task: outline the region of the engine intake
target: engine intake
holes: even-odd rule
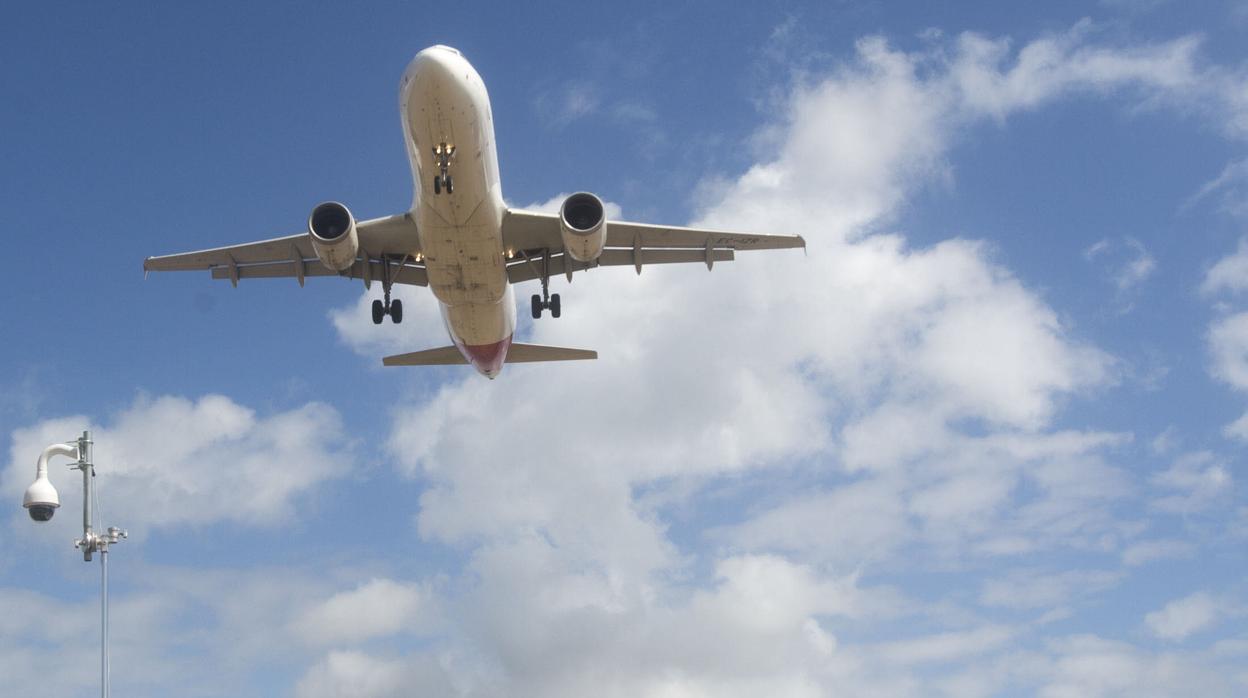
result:
[[[574,259],[581,262],[590,262],[595,260],[601,255],[605,245],[607,228],[603,203],[596,195],[586,192],[578,192],[568,197],[560,208],[560,222],[561,234],[565,250]]]
[[[336,202],[326,202],[315,207],[309,216],[308,229],[313,248],[319,260],[329,269],[339,272],[344,271],[352,266],[356,259],[359,246],[355,221],[351,213],[343,204]]]

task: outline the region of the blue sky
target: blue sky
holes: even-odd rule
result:
[[[12,503],[0,567],[0,675],[10,690],[95,695],[97,570],[69,551],[80,494],[59,461],[52,469],[66,507],[50,525],[34,527],[17,505],[42,446],[94,429],[105,522],[132,530],[112,559],[115,692],[119,695],[818,696],[1242,695],[1247,691],[1244,454],[1248,439],[1248,82],[1245,3],[1108,0],[1098,3],[786,3],[521,7],[240,5],[209,10],[91,3],[13,7],[0,31],[0,189],[10,258],[0,309],[7,330],[0,371],[0,487]],[[143,257],[295,233],[318,201],[342,200],[361,218],[403,211],[412,197],[397,113],[397,82],[410,56],[436,42],[460,47],[490,88],[505,198],[515,206],[550,206],[572,190],[594,190],[629,219],[804,234],[809,254],[758,253],[715,268],[590,273],[561,292],[564,318],[520,325],[534,341],[599,349],[593,365],[512,366],[494,383],[463,369],[382,370],[380,355],[446,344],[431,295],[407,289],[404,325],[372,327],[363,288],[347,281],[223,283],[199,274],[142,275]]]

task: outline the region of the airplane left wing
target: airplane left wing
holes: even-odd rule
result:
[[[255,278],[296,278],[302,286],[306,277],[335,276],[364,279],[367,285],[373,279],[383,279],[387,263],[393,283],[428,286],[424,265],[413,260],[419,252],[415,224],[407,214],[358,222],[359,251],[355,264],[341,272],[326,268],[317,258],[307,233],[303,233],[255,242],[164,256],[150,257],[144,260],[144,271],[166,271],[209,270],[215,279],[229,279],[235,287],[240,279]]]
[[[503,218],[503,245],[517,254],[508,265],[508,277],[513,283],[541,278],[540,265],[546,265],[548,275],[564,274],[570,278],[572,273],[599,266],[633,266],[639,274],[643,265],[675,263],[705,263],[709,270],[716,261],[732,261],[737,250],[805,248],[805,240],[800,236],[745,233],[608,220],[605,247],[600,258],[590,263],[579,262],[564,253],[558,214],[543,213],[509,209]]]

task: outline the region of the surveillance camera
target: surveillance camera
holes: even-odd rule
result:
[[[45,475],[37,478],[31,486],[25,492],[23,505],[29,512],[32,519],[37,522],[45,522],[50,520],[60,505],[57,492]]]
[[[37,522],[45,522],[50,520],[53,516],[57,507],[45,504],[27,506],[31,519]]]

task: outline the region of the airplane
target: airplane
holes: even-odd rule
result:
[[[372,321],[379,325],[387,315],[397,325],[403,318],[402,300],[390,298],[394,283],[430,287],[453,345],[383,358],[384,366],[469,364],[486,377],[495,379],[505,363],[597,359],[596,351],[515,343],[516,305],[512,285],[538,279],[542,292],[531,297],[531,315],[538,320],[547,309],[555,319],[561,316],[560,295],[550,293],[550,278],[563,274],[570,283],[575,274],[595,267],[633,266],[637,274],[649,264],[704,263],[709,271],[716,262],[732,261],[736,251],[806,247],[801,236],[755,234],[606,220],[603,201],[591,192],[577,192],[565,198],[557,215],[509,208],[503,201],[490,100],[481,76],[457,49],[440,45],[421,50],[404,70],[399,93],[403,132],[414,181],[413,205],[404,213],[358,222],[343,203],[329,201],[313,207],[304,233],[255,242],[144,259],[144,271],[208,270],[214,279],[228,279],[235,288],[241,279],[294,277],[302,287],[307,277],[334,276],[362,280],[366,290],[379,281],[385,298],[372,301]]]

